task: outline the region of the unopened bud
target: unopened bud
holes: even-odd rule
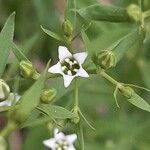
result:
[[[97,56],[97,66],[98,64],[101,68],[106,70],[107,69],[112,68],[110,67],[115,67],[116,63],[116,58],[113,52],[108,50],[107,50],[100,52]]]
[[[80,120],[79,113],[78,112],[78,108],[77,107],[73,107],[75,108],[72,110],[72,114],[73,113],[77,116],[73,118],[70,120],[70,121],[75,124],[78,124]]]
[[[65,36],[68,37],[72,36],[73,30],[73,28],[71,22],[69,20],[65,20],[62,25],[62,28]]]
[[[7,144],[5,140],[1,135],[0,137],[0,150],[7,150]]]
[[[53,100],[57,93],[56,89],[52,89],[54,88],[50,89],[44,89],[42,93],[41,94],[41,101],[45,103],[49,103]]]
[[[132,4],[127,7],[127,12],[131,19],[132,19],[137,22],[140,21],[141,17],[141,11],[140,7],[134,4]]]
[[[27,61],[21,61],[20,64],[20,72],[22,76],[26,78],[31,78],[36,79],[40,76],[39,75],[33,66],[31,62]]]
[[[0,102],[3,101],[9,97],[10,93],[10,89],[6,82],[4,80],[0,79]]]
[[[127,86],[122,86],[122,84],[119,88],[120,91],[123,96],[129,99],[131,98],[134,92],[134,91],[131,87]]]

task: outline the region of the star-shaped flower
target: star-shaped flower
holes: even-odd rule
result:
[[[43,141],[43,143],[46,147],[51,149],[52,150],[76,150],[73,144],[77,138],[77,135],[76,134],[66,135],[65,137],[64,133],[58,131],[60,130],[56,129],[54,131],[54,138],[53,138]]]
[[[82,77],[87,77],[85,78],[89,77],[88,73],[83,69],[82,65],[84,62],[87,56],[87,52],[83,52],[74,54],[72,55],[67,48],[63,46],[59,46],[58,51],[59,56],[59,60],[58,63],[48,69],[48,72],[53,73],[57,73],[62,75],[64,80],[64,86],[67,87],[69,86],[71,82],[74,78],[79,76]]]
[[[0,102],[0,107],[5,106],[12,106],[12,105],[17,103],[19,100],[21,96],[16,93],[10,93],[9,97],[4,101],[2,102]]]

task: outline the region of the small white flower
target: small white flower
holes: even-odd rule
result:
[[[82,77],[89,77],[88,73],[83,69],[82,65],[84,62],[87,56],[87,52],[83,52],[74,54],[73,55],[69,52],[67,48],[63,46],[59,46],[58,51],[59,57],[59,59],[58,63],[48,69],[48,72],[53,73],[58,73],[62,75],[64,80],[64,86],[67,87],[69,86],[71,82],[74,78],[79,76]]]
[[[53,138],[43,141],[43,143],[46,147],[51,149],[52,150],[76,150],[73,144],[77,138],[77,135],[75,134],[73,134],[65,136],[64,133],[58,131],[58,129],[55,129],[54,132],[54,138]]]
[[[0,102],[0,107],[5,106],[12,106],[12,105],[17,103],[19,100],[21,96],[16,93],[10,93],[9,97],[4,101],[2,102]]]

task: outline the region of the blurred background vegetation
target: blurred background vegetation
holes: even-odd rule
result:
[[[127,102],[118,94],[119,103],[121,107],[120,109],[117,108],[114,101],[113,94],[114,87],[106,81],[100,77],[91,76],[90,79],[81,82],[80,91],[80,105],[83,112],[88,119],[96,129],[96,131],[91,130],[86,124],[84,125],[85,141],[85,149],[90,150],[150,150],[150,136],[149,132],[150,126],[150,116],[148,112],[138,109]],[[16,12],[15,41],[21,47],[23,46],[32,39],[34,43],[28,56],[37,67],[38,70],[42,70],[46,62],[51,58],[53,63],[57,60],[57,48],[61,43],[53,39],[42,32],[40,25],[50,29],[58,33],[61,33],[61,26],[63,19],[65,7],[65,0],[0,0],[0,28],[2,28],[7,17],[14,11]],[[147,28],[147,36],[143,49],[139,49],[140,50],[144,51],[144,56],[141,64],[141,59],[134,55],[140,46],[133,46],[130,51],[117,65],[115,68],[108,71],[109,74],[119,81],[127,83],[132,83],[150,88],[150,45],[149,28]],[[131,31],[134,27],[134,24],[123,23],[93,22],[89,29],[86,32],[93,46],[93,50],[98,52],[106,48],[114,42]],[[38,127],[29,128],[24,130],[20,133],[19,131],[13,134],[10,140],[12,144],[10,149],[15,150],[23,149],[24,150],[43,150],[45,149],[42,143],[43,140],[50,137],[50,134],[44,126],[36,126]],[[57,80],[51,81],[49,87],[53,86],[58,90],[59,100],[55,102],[59,105],[65,106],[72,101],[72,95],[70,91],[64,89],[61,78]],[[113,4],[118,6],[125,7],[132,3],[138,4],[138,0],[76,0],[77,4],[77,8],[80,8],[100,2],[108,4]],[[84,49],[81,38],[79,36],[74,43],[75,48]],[[143,0],[143,10],[147,10],[150,9],[150,0]],[[150,95],[146,92],[138,91],[140,95],[146,99],[150,104]],[[80,26],[77,26],[75,30],[76,34],[80,30]],[[149,26],[149,20],[147,20],[147,27]]]

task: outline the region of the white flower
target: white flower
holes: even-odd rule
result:
[[[19,100],[21,96],[16,93],[10,93],[9,97],[4,101],[2,102],[0,102],[0,107],[5,106],[12,106],[12,105],[17,103]]]
[[[58,129],[55,129],[54,132],[54,138],[53,138],[43,141],[43,143],[46,147],[51,149],[52,150],[76,150],[73,144],[77,138],[77,135],[75,134],[73,134],[65,136],[64,133],[58,131]]]
[[[87,53],[85,52],[77,53],[72,55],[68,50],[67,48],[63,46],[59,46],[58,51],[59,56],[59,60],[58,63],[48,69],[48,72],[53,73],[58,73],[62,75],[64,80],[64,86],[67,87],[68,87],[73,79],[78,76],[83,77],[89,77],[88,73],[83,69],[82,65],[84,62],[87,56]]]

